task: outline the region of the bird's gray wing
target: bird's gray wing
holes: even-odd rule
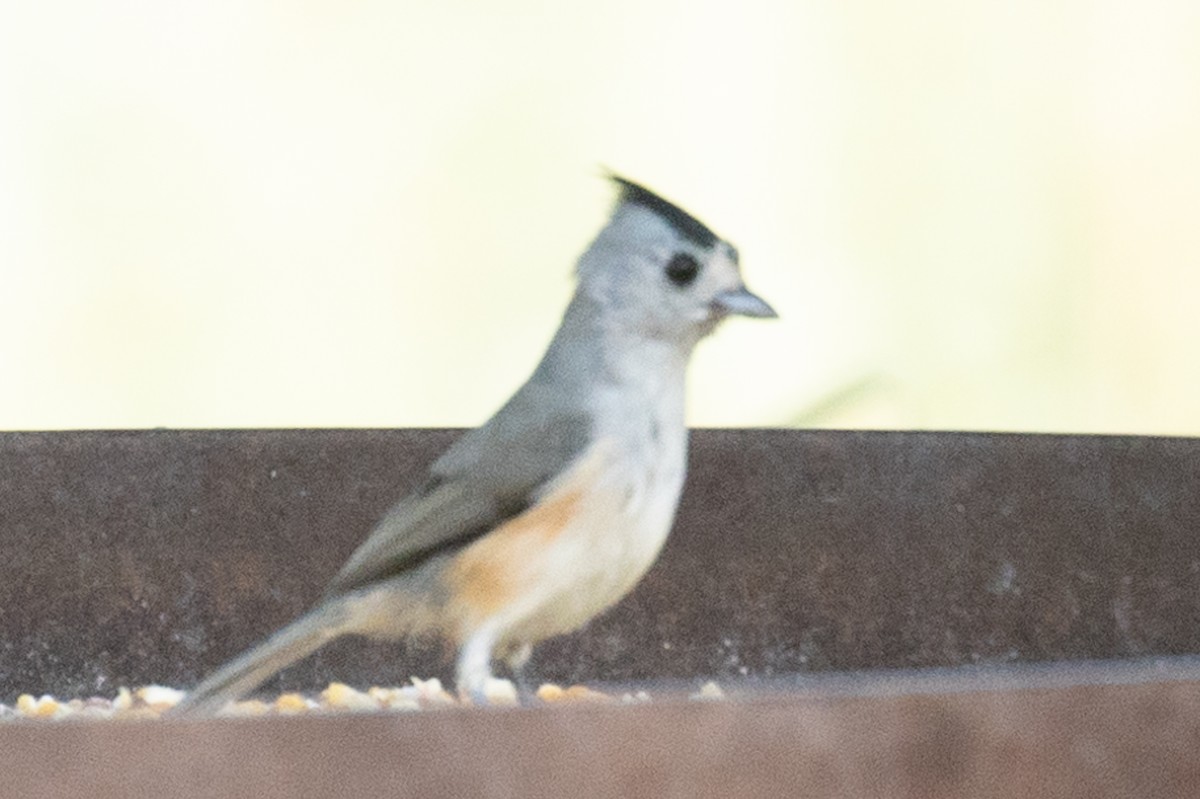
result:
[[[354,553],[326,589],[326,596],[341,594],[405,572],[434,555],[464,545],[529,507],[539,490],[583,453],[591,436],[591,420],[577,404],[542,385],[526,384],[489,422],[463,436],[432,465],[426,484],[393,507]]]

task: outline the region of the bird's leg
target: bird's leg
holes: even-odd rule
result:
[[[468,699],[472,704],[480,706],[489,704],[486,695],[486,686],[492,676],[490,666],[492,651],[496,642],[497,632],[494,625],[487,624],[474,631],[463,645],[459,653],[456,668],[456,686],[460,697]]]
[[[524,705],[532,704],[536,698],[536,694],[529,683],[524,669],[528,662],[532,653],[532,644],[524,643],[508,653],[505,658],[505,662],[509,669],[517,689],[520,703]]]

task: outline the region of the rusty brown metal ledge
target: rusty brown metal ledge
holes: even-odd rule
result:
[[[834,695],[765,692],[729,701],[431,711],[424,713],[202,721],[37,723],[0,725],[0,751],[5,765],[0,794],[28,799],[80,797],[344,797],[639,797],[913,797],[947,799],[967,797],[1192,797],[1200,784],[1200,681],[1159,681],[1151,665],[1145,681],[1071,684],[1068,666],[1047,686],[1032,674],[1031,687],[1021,687],[1020,669],[1007,672],[999,689],[983,674],[958,679],[958,690],[947,693],[937,680],[909,674],[901,691],[880,688],[869,675],[857,679],[870,690]]]
[[[693,434],[691,472],[677,526],[659,564],[631,597],[583,631],[542,646],[531,665],[531,679],[567,682],[717,681],[747,695],[726,703],[470,711],[398,716],[148,724],[0,726],[0,794],[20,784],[20,796],[61,795],[90,784],[90,795],[130,795],[134,786],[175,786],[143,796],[333,795],[334,777],[397,796],[514,795],[680,796],[807,795],[1000,796],[1186,795],[1196,783],[1200,689],[1187,656],[1200,653],[1200,440],[1146,437],[700,429]],[[156,682],[182,687],[305,608],[383,510],[419,479],[420,470],[459,433],[445,430],[165,431],[0,433],[0,702],[25,692],[73,696],[113,693],[117,685]],[[360,685],[447,674],[439,650],[341,643],[285,672],[269,689],[314,689],[333,678]],[[884,686],[899,675],[918,681],[898,691],[843,689],[857,679]],[[1075,676],[1039,683],[1040,668]],[[237,793],[234,778],[248,781],[254,791]]]

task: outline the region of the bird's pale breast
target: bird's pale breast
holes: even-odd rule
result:
[[[445,579],[451,595],[451,614],[457,625],[457,638],[464,640],[484,623],[498,623],[500,642],[529,643],[576,629],[627,594],[653,564],[671,527],[683,478],[683,442],[648,442],[635,452],[617,438],[607,437],[598,439],[530,508],[466,548],[448,567]]]

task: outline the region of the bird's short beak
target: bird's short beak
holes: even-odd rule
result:
[[[777,318],[778,314],[768,303],[742,286],[734,290],[724,292],[716,296],[713,301],[714,308],[724,314],[733,314],[761,318]]]

